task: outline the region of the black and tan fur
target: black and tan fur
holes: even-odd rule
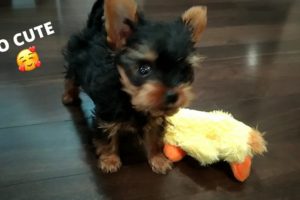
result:
[[[67,71],[63,101],[66,105],[78,100],[78,87],[82,88],[91,98],[95,105],[95,113],[99,128],[99,134],[106,134],[106,140],[95,140],[96,151],[99,156],[99,168],[106,172],[116,172],[121,166],[118,145],[120,134],[133,133],[139,135],[144,143],[150,165],[154,172],[165,173],[172,168],[171,163],[162,153],[162,139],[166,124],[166,116],[176,113],[179,108],[187,105],[191,99],[191,84],[193,80],[193,67],[198,65],[201,59],[195,53],[194,45],[199,42],[202,33],[206,25],[206,8],[199,6],[194,7],[184,12],[182,16],[171,22],[155,22],[147,20],[138,10],[138,6],[134,0],[98,0],[94,5],[88,20],[87,26],[79,33],[71,37],[65,50],[65,55]]]

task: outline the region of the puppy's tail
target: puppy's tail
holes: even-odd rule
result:
[[[89,16],[87,23],[87,28],[98,28],[96,29],[101,30],[103,25],[103,20],[104,10],[103,8],[104,0],[97,0],[94,4],[90,13]]]

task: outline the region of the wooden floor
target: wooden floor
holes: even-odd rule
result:
[[[208,6],[208,28],[198,48],[206,58],[201,69],[197,70],[195,83],[196,99],[190,107],[201,110],[222,109],[231,112],[237,118],[266,132],[269,152],[262,157],[255,157],[250,178],[244,184],[234,180],[226,164],[222,163],[202,168],[191,158],[176,164],[175,169],[165,176],[154,174],[137,148],[125,148],[122,158],[124,165],[118,173],[106,175],[97,170],[95,166],[96,162],[89,136],[93,132],[89,127],[93,105],[89,99],[83,94],[82,110],[75,108],[66,108],[60,103],[63,81],[63,61],[61,50],[70,35],[82,28],[93,0],[45,0],[41,1],[35,0],[0,0],[0,39],[8,39],[11,48],[5,53],[0,53],[0,200],[24,199],[29,200],[84,199],[130,199],[143,200],[166,199],[179,200],[183,199],[244,200],[249,199],[296,200],[300,199],[300,23],[300,0],[153,0],[143,1],[146,15],[154,19],[169,20],[178,16],[187,8],[194,5],[203,4]],[[14,34],[44,23],[50,20],[54,26],[55,34],[18,47],[13,44],[12,38]],[[28,73],[22,73],[17,70],[15,59],[19,50],[35,44],[43,64],[41,68]]]

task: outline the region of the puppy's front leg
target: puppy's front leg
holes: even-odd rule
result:
[[[79,89],[77,85],[75,84],[74,80],[70,79],[65,79],[64,88],[65,86],[64,92],[62,96],[62,100],[63,104],[68,105],[73,104],[79,101]]]
[[[98,162],[98,166],[102,171],[107,173],[111,173],[115,172],[119,170],[122,164],[120,159],[118,150],[119,150],[118,138],[119,128],[120,128],[117,124],[113,123],[109,124],[105,124],[101,127],[104,133],[106,138],[98,139],[94,139],[94,144],[96,149],[96,153],[99,157]]]
[[[144,131],[144,142],[146,150],[149,163],[153,171],[160,174],[165,174],[170,170],[172,169],[172,162],[167,159],[164,155],[163,152],[163,147],[164,121],[165,120],[160,118],[150,122],[149,124],[145,126]]]

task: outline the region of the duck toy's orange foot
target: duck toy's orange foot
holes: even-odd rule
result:
[[[183,159],[183,158],[186,154],[181,148],[170,144],[165,144],[164,147],[163,152],[164,150],[164,154],[170,161],[174,162],[177,162]]]
[[[252,158],[249,156],[248,155],[242,163],[230,163],[231,169],[232,171],[234,176],[238,181],[243,182],[249,177],[251,169]]]

